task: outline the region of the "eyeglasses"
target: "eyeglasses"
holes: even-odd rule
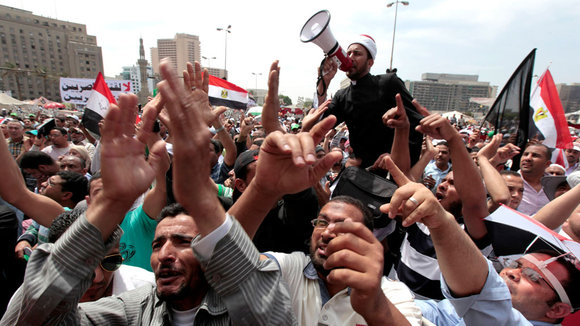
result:
[[[504,266],[511,269],[520,269],[523,276],[531,282],[539,284],[540,279],[551,288],[559,298],[560,296],[554,287],[535,270],[529,267],[524,267],[521,262],[511,259],[504,259]]]
[[[329,221],[322,219],[315,219],[311,220],[313,227],[322,229],[326,228],[329,224]]]
[[[117,253],[118,254],[114,254],[106,256],[102,259],[100,263],[100,267],[104,270],[109,272],[113,272],[120,268],[121,265],[124,259],[123,258],[121,254]]]

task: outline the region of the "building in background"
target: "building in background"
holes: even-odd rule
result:
[[[415,81],[405,82],[412,96],[416,99],[424,106],[430,110],[439,111],[467,111],[469,107],[470,98],[477,98],[492,97],[493,89],[488,82],[484,82],[478,81],[478,75],[445,74],[433,73],[423,73],[421,81]]]
[[[115,79],[126,80],[131,80],[131,92],[138,95],[141,91],[141,74],[140,67],[136,65],[132,66],[126,66],[122,67],[123,71],[119,75],[115,77]],[[147,84],[148,92],[151,95],[156,84],[153,75],[153,71],[151,66],[146,66],[147,78]]]
[[[101,49],[97,44],[97,37],[87,34],[86,25],[59,20],[36,15],[29,11],[0,5],[0,91],[10,91],[15,98],[22,100],[37,98],[43,96],[51,100],[60,101],[59,77],[88,78],[96,78],[98,72],[103,72],[103,62]]]
[[[207,68],[210,75],[223,79],[225,75],[226,78],[227,76],[227,71],[223,69],[220,68],[204,67]]]
[[[574,83],[569,85],[565,84],[558,84],[557,87],[558,91],[562,104],[563,108],[566,113],[580,111],[580,83]]]
[[[256,89],[248,88],[247,90],[251,95],[253,99],[254,99],[257,106],[263,106],[264,104],[265,97],[267,94],[268,90],[266,89]]]
[[[154,73],[157,77],[160,74],[159,69],[159,64],[161,59],[169,57],[170,58],[174,69],[179,72],[187,69],[186,65],[187,61],[192,63],[195,61],[201,62],[200,40],[198,36],[189,34],[177,33],[173,39],[157,39],[157,47],[151,49],[151,59]]]

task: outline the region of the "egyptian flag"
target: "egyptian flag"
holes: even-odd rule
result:
[[[531,117],[539,133],[544,137],[543,144],[552,148],[566,148],[572,141],[572,139],[567,124],[564,111],[553,79],[549,70],[547,69],[540,79],[531,96],[530,102],[531,112]],[[534,136],[530,134],[530,137]]]
[[[87,130],[96,135],[100,136],[98,124],[102,119],[104,119],[108,111],[110,104],[117,104],[115,99],[105,81],[103,76],[100,71],[93,86],[92,91],[87,101],[84,113],[81,122]]]
[[[234,109],[241,109],[245,110],[247,108],[248,100],[248,92],[244,89],[234,84],[227,81],[211,75],[209,75],[209,85],[208,94],[211,105],[218,106],[225,106]]]

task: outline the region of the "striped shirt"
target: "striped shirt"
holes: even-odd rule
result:
[[[107,242],[103,243],[99,230],[90,224],[83,214],[63,235],[55,244],[43,244],[35,250],[28,264],[24,283],[14,295],[0,325],[172,325],[172,319],[168,303],[158,298],[154,286],[149,285],[115,296],[102,298],[98,301],[78,304],[82,295],[91,284],[93,272],[102,257],[119,241],[122,232],[119,227]],[[194,325],[295,325],[296,321],[292,312],[289,294],[281,279],[279,267],[275,262],[268,260],[260,261],[259,254],[239,223],[234,220],[231,229],[216,245],[210,259],[200,259],[200,263],[205,267],[205,277],[211,287],[204,297],[194,320]],[[194,245],[201,239],[197,238],[191,243],[197,256]]]

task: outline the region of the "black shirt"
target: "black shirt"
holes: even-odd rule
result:
[[[397,77],[395,73],[375,76],[368,74],[355,82],[357,83],[337,92],[324,116],[333,115],[337,116],[337,125],[345,120],[348,127],[350,144],[356,157],[362,159],[361,167],[365,168],[372,165],[381,154],[390,152],[395,130],[383,124],[382,117],[388,110],[396,106],[395,94],[400,93],[410,121],[411,127],[409,140],[412,163],[418,161],[422,140],[422,135],[414,130],[422,117],[415,109],[412,103],[412,97],[405,87],[403,81]]]

